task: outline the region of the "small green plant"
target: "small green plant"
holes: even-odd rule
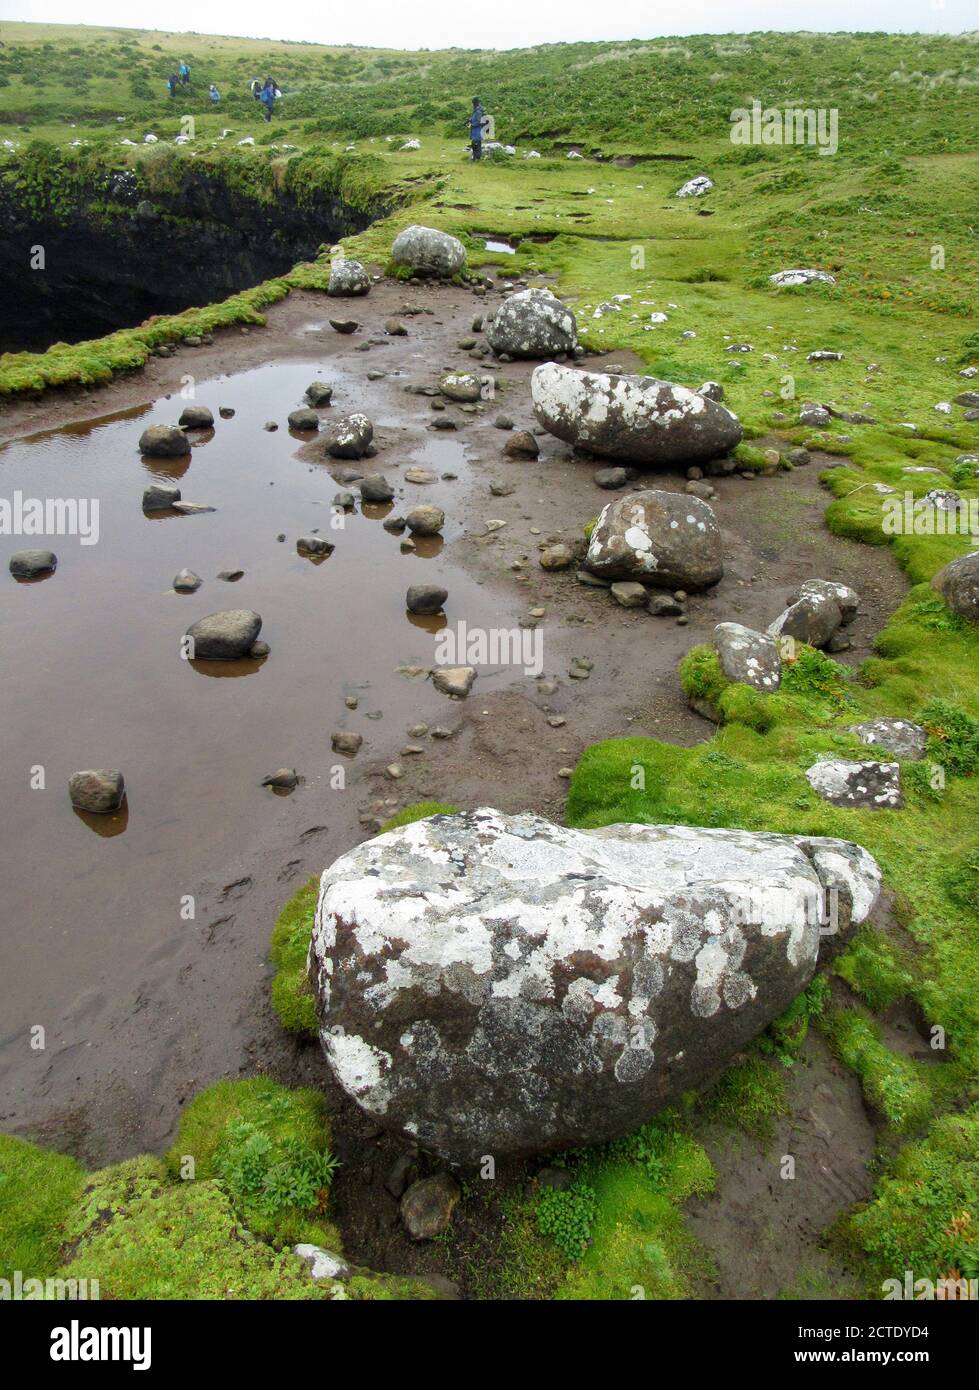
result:
[[[592,1227],[597,1213],[597,1201],[594,1189],[579,1180],[564,1190],[547,1188],[541,1193],[537,1206],[537,1219],[539,1232],[553,1239],[568,1259],[574,1261],[580,1259],[590,1243]]]
[[[266,1216],[273,1218],[290,1208],[323,1212],[338,1161],[329,1150],[318,1151],[297,1139],[288,1139],[278,1146],[261,1127],[244,1119],[231,1121],[216,1152],[214,1161],[216,1172],[233,1194],[247,1206],[251,1203]]]

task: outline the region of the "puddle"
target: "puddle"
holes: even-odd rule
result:
[[[182,899],[254,845],[283,817],[298,831],[344,812],[368,799],[368,767],[397,755],[411,723],[458,723],[459,709],[424,680],[397,674],[398,665],[431,665],[440,619],[410,619],[404,593],[411,582],[438,582],[449,590],[444,620],[488,627],[516,623],[494,595],[453,563],[451,542],[462,534],[469,469],[463,441],[430,436],[428,399],[405,395],[398,380],[376,382],[372,394],[340,362],[276,363],[198,385],[195,399],[215,412],[215,430],[194,436],[190,460],[142,460],[135,445],[146,425],[175,422],[183,403],[176,397],[10,443],[0,450],[0,496],[99,499],[99,543],[83,547],[77,537],[2,537],[0,611],[5,656],[0,694],[0,834],[4,846],[6,931],[0,938],[0,1076],[23,1061],[30,1025],[43,1024],[49,1050],[97,1043],[116,1000],[142,996],[149,961],[176,952],[187,933],[204,930],[182,912]],[[308,437],[291,437],[285,418],[318,376],[335,383],[333,413],[366,408],[379,434],[397,440],[358,467],[385,474],[398,493],[393,510],[433,501],[446,511],[445,534],[407,554],[380,522],[393,508],[356,506],[334,530],[331,500],[341,488],[325,462],[299,456]],[[188,663],[180,658],[180,638],[193,620],[223,608],[255,608],[272,653],[263,661]],[[117,817],[79,816],[68,803],[67,779],[86,767],[119,767],[127,780],[127,800]],[[141,495],[152,481],[178,481],[185,500],[210,504],[215,512],[144,516]],[[48,545],[58,554],[57,572],[43,584],[18,584],[6,571],[11,552]],[[283,766],[297,768],[305,783],[288,799],[260,786],[262,777]],[[317,529],[336,549],[318,566],[296,553],[296,538]],[[331,733],[339,728],[363,733],[365,746],[353,761],[332,752]],[[186,566],[204,579],[194,594],[174,593],[171,579]],[[403,480],[409,462],[432,470],[438,481],[417,485]],[[505,686],[513,673],[484,672],[479,692]],[[343,765],[347,791],[331,787],[331,769]],[[219,570],[244,570],[234,584],[216,579]],[[233,407],[233,419],[218,419],[218,406]]]
[[[507,242],[497,239],[484,239],[484,246],[487,251],[498,253],[515,254],[516,248]]]

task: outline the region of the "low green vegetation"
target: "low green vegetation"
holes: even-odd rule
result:
[[[215,1179],[232,1198],[251,1232],[285,1246],[304,1241],[335,1248],[338,1234],[326,1220],[330,1187],[338,1162],[331,1153],[329,1127],[322,1093],[311,1089],[289,1090],[263,1077],[216,1084],[199,1095],[183,1112],[176,1138],[166,1158],[167,1170],[174,1179]]]
[[[72,1158],[34,1145],[12,1136],[0,1135],[0,1278],[10,1281],[18,1269],[24,1278],[45,1278],[54,1274],[57,1268],[61,1225],[77,1200],[84,1180],[83,1168]]]
[[[143,1155],[89,1174],[73,1159],[7,1136],[0,1137],[0,1278],[11,1279],[16,1269],[27,1278],[96,1281],[101,1299],[354,1299],[430,1299],[438,1296],[432,1287],[416,1280],[358,1269],[342,1285],[326,1280],[315,1283],[291,1248],[295,1242],[313,1242],[342,1256],[340,1238],[329,1216],[329,1191],[336,1168],[322,1093],[310,1090],[292,1090],[262,1077],[219,1083],[200,1093],[182,1114],[176,1141],[164,1159]]]
[[[314,875],[284,906],[273,929],[269,955],[275,971],[271,986],[272,1005],[283,1028],[289,1033],[314,1039],[318,1032],[314,999],[307,971],[308,953],[319,888],[319,879]]]

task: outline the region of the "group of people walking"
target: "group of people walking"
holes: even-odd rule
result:
[[[249,85],[250,90],[254,98],[262,103],[264,120],[271,122],[275,102],[282,94],[273,78],[269,76],[263,84],[258,78],[253,78]],[[189,87],[191,83],[189,66],[185,61],[181,61],[176,72],[171,74],[166,81],[170,97],[174,97],[179,87]],[[211,82],[208,92],[209,100],[215,105],[221,101],[221,95],[217,85]]]

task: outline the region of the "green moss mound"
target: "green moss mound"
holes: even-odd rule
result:
[[[73,1158],[44,1149],[12,1136],[0,1135],[0,1278],[11,1280],[18,1269],[24,1278],[44,1278],[54,1274],[57,1267],[62,1225],[77,1198],[84,1181],[84,1170]]]

